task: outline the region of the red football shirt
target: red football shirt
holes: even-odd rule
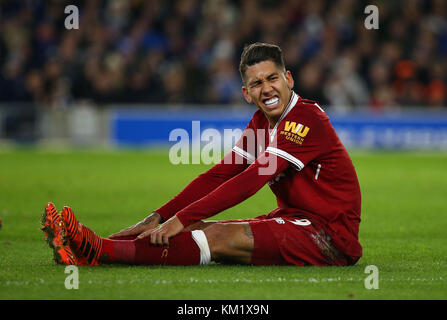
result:
[[[340,251],[353,257],[360,257],[363,253],[358,237],[361,207],[361,198],[359,185],[353,164],[324,111],[313,101],[302,99],[292,92],[291,100],[274,128],[270,128],[268,121],[260,109],[256,112],[233,149],[222,161],[194,180],[180,193],[156,211],[166,220],[175,214],[185,227],[197,221],[208,218],[243,201],[254,194],[267,182],[277,198],[278,208],[268,216],[303,216],[320,225],[332,238],[333,243]]]
[[[358,240],[358,236],[361,208],[361,193],[356,173],[350,157],[339,139],[326,114],[316,102],[303,99],[293,93],[291,101],[274,128],[270,128],[267,119],[259,109],[256,113],[243,133],[243,137],[232,150],[252,162],[265,150],[266,153],[275,155],[288,161],[291,165],[268,183],[271,189],[276,196],[279,209],[273,214],[280,216],[301,214],[318,223],[331,235],[334,243],[340,250],[349,255],[360,257],[362,249]],[[253,139],[252,131],[266,133],[264,134],[255,134]],[[256,139],[255,148],[250,142]]]

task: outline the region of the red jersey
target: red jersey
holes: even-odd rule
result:
[[[175,214],[185,227],[197,221],[208,218],[239,203],[251,196],[268,183],[277,198],[278,208],[269,214],[269,217],[297,216],[306,218],[322,227],[331,237],[334,245],[342,252],[353,257],[361,257],[362,249],[358,241],[358,235],[361,207],[361,198],[359,185],[353,164],[324,111],[313,101],[302,99],[293,92],[288,105],[274,128],[270,128],[267,118],[260,110],[256,112],[233,149],[222,161],[192,181],[185,189],[156,211],[166,220]]]
[[[245,131],[266,132],[264,139],[262,134],[253,135],[255,139],[256,153],[244,133],[242,139],[237,143],[233,150],[249,161],[254,161],[263,151],[280,157],[288,161],[291,165],[268,183],[271,189],[276,196],[279,209],[271,213],[274,215],[283,216],[300,214],[320,224],[331,236],[335,245],[346,254],[361,257],[361,246],[358,241],[358,236],[361,208],[361,193],[356,173],[351,160],[345,148],[339,139],[326,114],[316,102],[303,99],[292,92],[292,99],[274,128],[270,128],[268,120],[260,110],[256,112]]]

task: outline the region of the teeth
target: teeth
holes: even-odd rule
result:
[[[279,100],[279,98],[277,97],[275,97],[266,101],[265,102],[266,105],[271,105],[276,104]]]

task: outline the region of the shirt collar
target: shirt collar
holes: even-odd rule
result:
[[[275,125],[271,130],[270,127],[269,125],[269,132],[271,137],[275,135],[277,128],[279,124],[293,108],[295,106],[299,99],[299,97],[292,89],[291,94],[291,96],[289,102],[287,106],[284,110],[281,116]]]

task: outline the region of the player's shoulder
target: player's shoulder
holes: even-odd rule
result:
[[[324,109],[320,105],[317,101],[306,99],[299,97],[297,102],[289,114],[289,118],[306,118],[313,121],[324,120],[329,119]]]
[[[318,102],[310,99],[301,98],[301,96],[297,102],[297,103],[293,109],[297,112],[308,113],[312,113],[318,115],[326,115],[326,111],[322,108]]]

